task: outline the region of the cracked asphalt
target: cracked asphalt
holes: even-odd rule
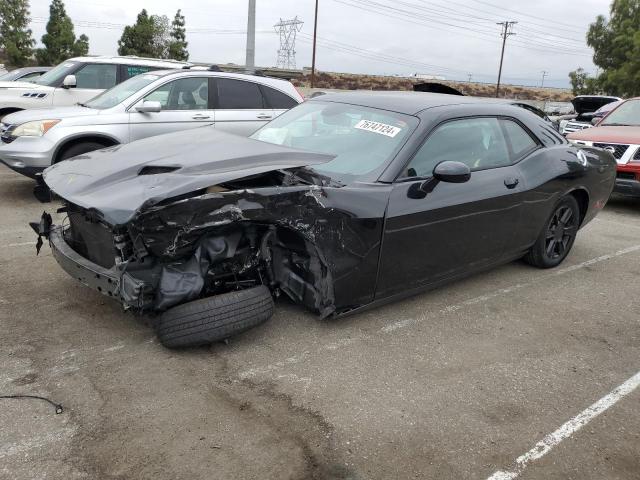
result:
[[[0,394],[40,394],[64,405],[64,413],[56,416],[52,406],[37,400],[0,400],[0,478],[15,480],[50,479],[414,479],[486,479],[498,470],[509,470],[518,456],[532,448],[538,441],[640,371],[640,201],[614,197],[599,217],[580,233],[570,257],[559,269],[542,271],[517,262],[416,297],[338,321],[323,321],[285,300],[278,301],[276,315],[263,326],[211,348],[173,351],[162,348],[145,322],[121,311],[117,304],[78,284],[57,266],[46,245],[39,257],[35,257],[35,237],[26,223],[37,219],[44,208],[31,195],[33,183],[1,166],[0,175]],[[521,472],[520,479],[640,479],[640,389],[633,391]]]

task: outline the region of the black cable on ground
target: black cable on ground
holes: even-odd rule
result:
[[[56,415],[63,413],[63,406],[54,402],[51,400],[45,397],[33,395],[0,395],[0,399],[35,399],[44,401],[54,406]]]

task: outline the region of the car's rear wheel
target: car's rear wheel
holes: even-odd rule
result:
[[[209,344],[220,341],[247,330],[267,321],[273,314],[274,304],[272,295],[266,286],[262,285],[248,289],[235,291],[189,302],[170,309],[165,312],[156,320],[155,327],[159,339],[164,346],[171,348],[189,347]]]
[[[580,218],[580,212],[578,204],[576,200],[573,196],[569,195],[559,201],[543,229],[535,244],[524,258],[530,264],[540,268],[551,268],[557,266],[566,258],[572,247],[576,237],[579,226]]]
[[[64,150],[62,152],[57,159],[57,161],[62,161],[80,155],[104,148],[106,148],[104,144],[96,142],[81,142],[72,145]]]

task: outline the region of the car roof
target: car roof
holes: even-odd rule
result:
[[[198,68],[192,69],[183,69],[157,70],[146,72],[149,74],[156,75],[159,77],[164,77],[172,75],[191,76],[206,76],[250,80],[267,85],[276,86],[288,85],[292,84],[288,80],[260,75],[253,75],[244,73],[224,72]]]
[[[416,115],[425,110],[432,108],[451,105],[480,104],[493,104],[504,105],[519,102],[515,100],[464,96],[410,91],[358,92],[330,93],[316,97],[308,101],[325,101],[352,104],[391,111],[411,115]]]
[[[169,68],[174,68],[191,65],[190,63],[166,59],[158,59],[133,56],[86,56],[82,57],[76,57],[68,59],[67,61],[90,63],[107,63],[129,65],[135,65],[156,67]]]

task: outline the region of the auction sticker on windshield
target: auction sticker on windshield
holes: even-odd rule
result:
[[[360,120],[355,126],[355,128],[375,133],[384,135],[392,138],[396,136],[401,130],[400,128],[389,125],[382,123],[365,120]]]

